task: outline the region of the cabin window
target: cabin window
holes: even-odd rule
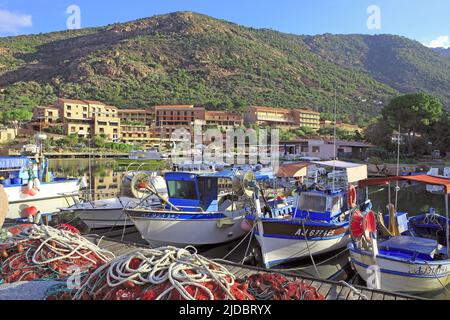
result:
[[[196,185],[194,181],[167,181],[169,196],[171,198],[184,199],[193,200],[197,200]]]
[[[305,193],[301,193],[300,196],[298,204],[298,208],[303,211],[318,212],[322,212],[320,213],[326,212],[327,203],[326,198],[325,196]]]
[[[333,213],[338,213],[340,210],[342,206],[342,202],[341,200],[342,198],[338,196],[336,196],[331,198],[331,207],[330,212]]]

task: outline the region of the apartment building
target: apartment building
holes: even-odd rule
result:
[[[16,137],[16,130],[12,128],[2,127],[0,127],[0,144],[5,144],[13,141]]]
[[[295,116],[295,120],[301,128],[302,127],[306,127],[310,128],[314,130],[319,130],[320,128],[320,113],[312,110],[306,109],[294,109],[293,112]]]
[[[242,116],[236,113],[221,111],[205,111],[205,122],[206,126],[216,126],[225,130],[235,128],[240,126],[243,124],[243,120]]]
[[[199,107],[195,107],[192,105],[164,105],[155,107],[155,122],[154,135],[159,137],[160,141],[171,141],[173,132],[178,129],[184,128],[189,130],[191,128],[195,125],[203,126],[206,124],[205,117],[206,112],[204,108]]]
[[[100,101],[65,99],[58,99],[54,106],[59,109],[60,122],[64,124],[64,131],[66,135],[75,134],[86,137],[91,134],[96,135],[103,135],[108,139],[112,141],[117,141],[120,137],[120,120],[118,117],[118,109],[115,107],[107,105]]]
[[[121,136],[121,141],[125,143],[149,145],[153,142],[157,142],[159,139],[154,134],[154,130],[150,126],[144,125],[133,125],[121,124],[120,128]]]
[[[33,109],[33,118],[36,122],[40,123],[44,126],[48,126],[53,124],[57,124],[60,120],[59,110],[57,107],[51,106],[39,106]]]
[[[308,127],[315,130],[320,129],[320,113],[306,109],[293,109],[279,108],[255,106],[250,106],[246,112],[244,118],[246,124],[252,124],[263,125],[285,129],[303,127]]]
[[[258,106],[251,106],[247,108],[244,117],[244,122],[248,125],[252,124],[268,126],[273,127],[292,127],[296,125],[293,114],[290,109]]]
[[[154,108],[151,108],[147,109],[119,109],[118,112],[118,116],[120,119],[122,124],[123,123],[137,123],[144,124],[148,126],[150,126],[154,123],[155,113]]]

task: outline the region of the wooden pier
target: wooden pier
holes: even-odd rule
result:
[[[277,273],[282,275],[291,280],[298,279],[303,280],[306,284],[311,285],[317,289],[327,300],[418,300],[419,298],[400,294],[392,293],[381,290],[372,290],[365,287],[345,284],[347,283],[320,279],[311,277],[300,276],[291,272],[287,272],[280,270],[269,270],[257,267],[245,266],[228,261],[218,260],[218,262],[226,266],[228,270],[238,278],[243,278],[248,277],[254,274],[263,273]],[[149,248],[149,246],[134,243],[124,242],[119,242],[115,240],[93,235],[89,235],[85,237],[99,246],[112,252],[117,256],[123,255],[139,248]]]

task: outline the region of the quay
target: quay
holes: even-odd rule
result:
[[[379,290],[374,290],[364,287],[356,285],[350,285],[343,282],[319,279],[314,277],[302,276],[291,272],[280,270],[272,270],[256,267],[244,265],[222,260],[215,260],[222,264],[232,273],[238,278],[243,278],[260,273],[277,273],[282,275],[291,280],[299,279],[304,281],[306,285],[311,285],[328,300],[374,300],[378,301],[383,300],[421,300],[421,298]],[[100,247],[100,248],[109,250],[117,256],[123,255],[140,248],[149,248],[149,246],[128,242],[120,242],[116,240],[95,235],[87,235],[86,238]]]
[[[45,153],[45,157],[51,159],[78,159],[82,158],[109,159],[113,159],[128,158],[129,154],[127,153],[99,153],[96,152],[92,153]]]

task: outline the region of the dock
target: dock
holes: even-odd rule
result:
[[[312,286],[328,300],[416,300],[421,299],[416,297],[379,290],[373,290],[365,287],[354,285],[350,285],[343,282],[319,279],[314,277],[300,276],[294,273],[280,270],[270,270],[258,267],[246,266],[231,262],[222,260],[215,260],[223,265],[238,278],[243,278],[260,273],[277,273],[282,275],[291,280],[299,279],[304,281],[308,285]],[[89,235],[85,237],[103,249],[106,249],[112,252],[117,256],[123,255],[140,248],[150,248],[150,246],[128,242],[121,242],[108,238],[93,235]]]
[[[80,159],[84,158],[103,159],[115,159],[128,158],[129,154],[127,153],[100,153],[96,152],[88,153],[78,153],[74,152],[72,153],[45,153],[45,157],[51,159]]]

